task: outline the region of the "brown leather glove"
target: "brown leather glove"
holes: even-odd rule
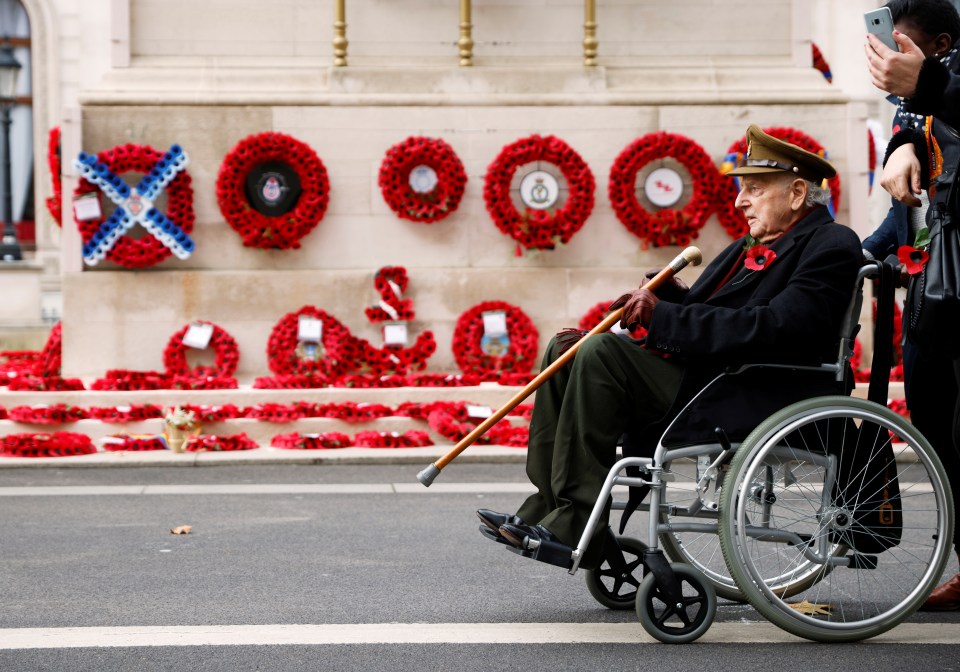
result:
[[[611,304],[610,311],[623,307],[624,311],[620,323],[621,328],[633,331],[638,325],[648,327],[652,318],[653,311],[659,300],[655,294],[647,289],[640,288],[624,294]]]
[[[556,340],[560,347],[559,348],[558,354],[563,354],[575,344],[580,341],[587,332],[576,328],[566,328],[556,334]]]
[[[656,292],[659,297],[671,300],[675,297],[679,297],[686,293],[690,289],[687,285],[678,275],[674,274],[669,280],[658,288]],[[644,278],[638,288],[642,288],[659,273],[661,269],[652,269],[646,273]]]

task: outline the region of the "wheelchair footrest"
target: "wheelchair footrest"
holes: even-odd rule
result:
[[[541,541],[537,547],[533,549],[526,550],[509,546],[509,550],[521,556],[563,568],[569,570],[572,566],[572,557],[570,547],[559,543],[547,541]]]

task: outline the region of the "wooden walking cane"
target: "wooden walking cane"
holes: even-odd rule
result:
[[[612,312],[571,347],[562,354],[496,412],[486,419],[455,445],[453,449],[417,474],[417,479],[428,488],[443,468],[505,416],[571,360],[582,343],[588,338],[598,333],[606,332],[621,319],[623,308]],[[688,247],[644,286],[653,291],[689,264],[696,266],[701,263],[702,257],[700,250],[695,247]]]

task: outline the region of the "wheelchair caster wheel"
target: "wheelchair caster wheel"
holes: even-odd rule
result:
[[[685,564],[676,563],[670,565],[682,592],[682,598],[679,604],[667,604],[652,572],[647,574],[637,591],[636,608],[639,620],[646,632],[659,641],[670,644],[688,643],[696,640],[708,630],[714,619],[716,612],[716,595],[713,587],[702,575],[699,571]]]
[[[599,567],[594,570],[585,570],[585,582],[590,593],[601,605],[614,610],[626,610],[635,608],[637,591],[643,578],[643,554],[647,547],[643,542],[627,537],[617,538],[619,552],[613,551],[617,557],[605,557]]]

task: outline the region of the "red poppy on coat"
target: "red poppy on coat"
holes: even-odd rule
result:
[[[763,245],[756,245],[747,250],[744,263],[746,268],[756,271],[761,271],[768,267],[773,262],[777,256],[775,252]]]

